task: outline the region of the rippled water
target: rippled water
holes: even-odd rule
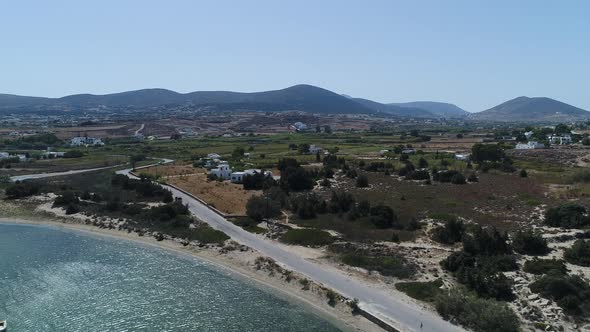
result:
[[[0,319],[8,319],[10,332],[21,331],[267,331],[339,331],[334,326],[302,307],[278,298],[205,262],[190,257],[127,241],[100,237],[44,226],[0,224]]]

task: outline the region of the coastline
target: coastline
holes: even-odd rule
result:
[[[370,321],[359,315],[352,315],[348,306],[340,302],[335,308],[328,305],[326,299],[319,294],[312,291],[306,291],[301,289],[296,282],[290,283],[276,277],[257,271],[244,259],[246,255],[258,257],[262,256],[250,248],[247,253],[241,252],[230,254],[224,254],[215,249],[185,246],[175,241],[166,239],[159,241],[150,236],[139,236],[135,233],[130,233],[113,229],[102,228],[82,223],[75,218],[62,218],[47,216],[20,216],[18,217],[0,217],[0,223],[7,224],[17,224],[48,226],[59,228],[69,231],[81,232],[91,236],[108,237],[115,239],[131,241],[141,245],[146,245],[177,254],[194,258],[201,260],[219,269],[233,277],[237,278],[282,299],[305,307],[310,312],[326,320],[339,329],[346,332],[359,331],[371,332],[383,330]]]

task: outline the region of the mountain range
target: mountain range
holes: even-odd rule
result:
[[[541,97],[532,98],[519,97],[479,113],[469,113],[454,104],[429,101],[421,101],[402,103],[381,103],[367,99],[343,95],[318,87],[301,84],[278,90],[248,93],[227,91],[201,91],[182,93],[164,89],[146,89],[101,95],[79,94],[56,98],[35,97],[0,94],[0,112],[19,112],[53,110],[66,110],[70,111],[91,109],[99,107],[124,108],[140,111],[155,107],[191,105],[202,109],[226,111],[254,110],[265,111],[287,111],[294,110],[314,113],[337,114],[377,114],[408,118],[463,118],[481,121],[537,121],[552,122],[581,120],[590,118],[590,112],[549,98]]]

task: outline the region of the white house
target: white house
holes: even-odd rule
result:
[[[533,135],[534,134],[533,131],[528,131],[524,133],[525,136],[528,141]]]
[[[207,158],[212,159],[219,159],[222,157],[219,154],[215,153],[209,153],[207,156]]]
[[[309,152],[312,154],[320,153],[324,150],[322,148],[313,144],[312,143],[309,147]]]
[[[248,169],[240,172],[235,172],[231,173],[231,179],[230,177],[231,182],[236,183],[242,183],[245,176],[252,175],[263,173],[261,169]],[[273,176],[271,171],[265,171],[264,174],[267,177],[271,177]]]
[[[227,162],[222,162],[224,163],[221,163],[215,168],[209,171],[209,174],[215,175],[217,178],[227,180],[231,178],[232,171],[231,168]]]
[[[565,145],[570,144],[572,143],[572,139],[571,136],[566,134],[567,135],[558,136],[560,135],[548,135],[548,139],[550,144],[555,145]]]
[[[303,131],[308,129],[308,126],[305,124],[301,122],[296,122],[291,126],[294,130],[299,131]]]
[[[89,137],[75,137],[71,139],[70,144],[72,146],[103,146],[104,142],[99,138]]]
[[[65,152],[49,151],[47,151],[42,154],[42,156],[43,158],[48,159],[58,158],[62,158],[65,156]]]
[[[416,150],[414,149],[404,149],[403,151],[402,149],[402,154],[415,154],[416,152]]]
[[[470,154],[462,153],[464,154],[455,154],[455,159],[457,160],[464,161],[468,161],[470,158]]]
[[[541,149],[545,148],[544,144],[536,142],[537,141],[530,141],[527,143],[520,143],[515,146],[515,149],[520,149],[518,150],[527,149]]]
[[[5,159],[10,158],[10,154],[7,152],[0,152],[0,159]]]

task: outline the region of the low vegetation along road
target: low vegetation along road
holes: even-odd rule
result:
[[[224,232],[235,241],[254,249],[282,264],[288,268],[303,274],[315,281],[321,283],[347,297],[359,299],[361,308],[402,331],[417,331],[440,332],[460,331],[464,330],[444,320],[434,313],[413,304],[394,297],[380,289],[374,288],[350,277],[335,269],[308,261],[291,252],[285,250],[279,245],[257,235],[248,232],[230,222],[199,201],[181,191],[169,186],[164,186],[172,192],[175,197],[181,198],[184,203],[188,204],[190,211],[199,219],[207,223],[214,228]],[[132,177],[130,168],[116,172]]]

